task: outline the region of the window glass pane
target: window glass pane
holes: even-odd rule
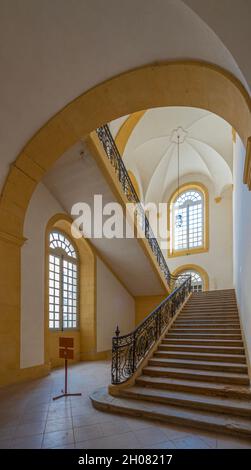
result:
[[[56,256],[50,255],[49,258],[50,263],[49,264],[49,317],[49,328],[58,328],[56,320],[56,305],[59,301],[59,291],[58,289],[54,289],[54,283],[55,273],[57,266],[57,261],[60,261],[59,260]]]
[[[64,328],[64,329],[77,327],[77,300],[78,278],[77,274],[78,268],[75,249],[68,239],[61,233],[52,231],[49,237],[50,248],[52,251],[49,255],[49,286],[48,290],[49,308],[49,328],[54,329]],[[64,251],[56,251],[54,255],[52,250],[58,250],[58,247]]]
[[[187,250],[203,246],[203,223],[204,225],[203,216],[203,197],[201,193],[195,190],[189,190],[182,193],[175,201],[173,207],[173,225],[174,247],[175,250]]]
[[[73,302],[72,297],[73,299],[73,293],[77,291],[76,290],[77,286],[73,287],[73,269],[72,269],[74,265],[71,262],[64,260],[64,267],[63,284],[62,282],[63,290],[64,317],[63,322],[64,328],[70,328],[75,327],[72,321],[72,314]],[[75,281],[77,284],[77,279],[76,277]],[[76,322],[76,316],[74,319],[75,319]]]

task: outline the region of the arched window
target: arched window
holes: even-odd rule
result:
[[[78,327],[78,286],[79,266],[77,253],[72,243],[65,235],[65,234],[57,230],[50,231],[49,240],[49,329],[59,329],[63,330],[68,329],[73,329]]]
[[[185,279],[188,275],[191,275],[191,282],[192,292],[200,292],[204,290],[204,285],[203,280],[200,274],[197,272],[193,270],[188,270],[183,272],[182,272],[178,275],[177,284],[180,285]]]
[[[183,255],[190,252],[200,252],[208,250],[208,205],[207,194],[206,190],[199,186],[187,185],[173,196],[170,203],[170,213],[169,217],[170,231],[170,246],[169,255],[174,256]]]

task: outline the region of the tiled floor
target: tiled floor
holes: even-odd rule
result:
[[[171,425],[123,416],[113,415],[95,410],[92,406],[88,395],[96,389],[109,383],[110,377],[110,363],[103,361],[97,362],[81,363],[70,368],[70,386],[72,391],[82,392],[82,396],[63,399],[53,402],[52,397],[60,392],[63,384],[63,370],[55,370],[48,377],[23,384],[7,387],[0,390],[0,448],[77,448],[81,449],[128,448],[132,449],[143,448],[177,449],[196,448],[251,448],[251,442],[217,434],[207,433]]]

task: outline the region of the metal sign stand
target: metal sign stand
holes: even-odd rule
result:
[[[74,343],[73,338],[69,338],[61,337],[59,339],[59,357],[65,359],[65,390],[62,390],[62,394],[52,398],[54,399],[52,400],[56,400],[63,397],[72,396],[80,396],[83,394],[79,393],[68,393],[68,359],[73,359],[74,355],[73,353],[73,349]]]

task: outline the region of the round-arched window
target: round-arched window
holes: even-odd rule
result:
[[[179,286],[185,279],[189,274],[191,277],[191,282],[192,292],[200,292],[204,290],[203,280],[200,274],[197,272],[193,270],[187,270],[182,272],[178,275],[177,282]]]
[[[65,234],[57,230],[52,230],[49,236],[49,329],[74,329],[78,327],[78,311],[79,307],[78,303],[79,273],[79,265],[77,253],[72,243]]]

